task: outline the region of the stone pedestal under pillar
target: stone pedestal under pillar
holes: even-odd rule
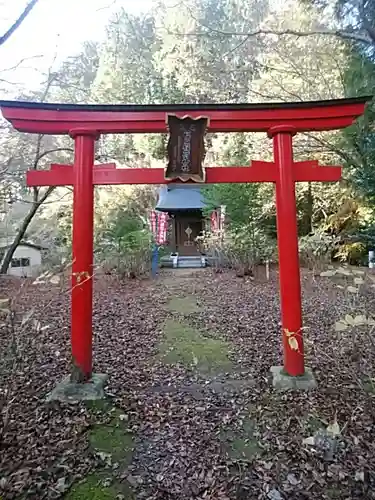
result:
[[[298,376],[291,376],[286,373],[283,366],[274,366],[270,368],[272,376],[272,384],[275,389],[280,391],[293,390],[308,390],[315,389],[317,385],[311,369],[305,367],[305,371],[304,375]]]
[[[76,403],[80,401],[90,401],[102,399],[106,398],[104,387],[109,376],[105,374],[92,374],[91,379],[85,383],[80,383],[72,382],[70,376],[69,376],[57,385],[47,396],[46,401],[57,401],[71,403]]]

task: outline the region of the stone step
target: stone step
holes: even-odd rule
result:
[[[201,263],[191,262],[178,262],[178,268],[200,268],[204,267]]]
[[[207,263],[207,259],[202,260],[202,256],[179,256],[177,263],[177,268],[201,268],[206,267]],[[163,257],[161,260],[161,267],[173,267],[173,257]]]
[[[177,267],[180,268],[198,268],[205,267],[205,259],[204,262],[200,256],[180,256],[178,259]]]

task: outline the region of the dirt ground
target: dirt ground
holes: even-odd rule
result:
[[[282,353],[277,269],[273,269],[269,282],[261,268],[254,278],[238,278],[232,273],[216,273],[209,269],[197,271],[165,271],[156,280],[122,281],[110,276],[96,276],[94,299],[94,371],[109,374],[107,401],[88,404],[45,403],[46,394],[70,372],[69,283],[37,283],[7,278],[0,280],[0,298],[12,297],[13,326],[6,317],[0,327],[0,393],[2,409],[2,426],[0,434],[0,493],[3,499],[132,500],[140,499],[159,500],[240,500],[375,499],[374,383],[375,349],[372,325],[355,324],[335,331],[334,324],[340,319],[369,316],[375,311],[375,293],[373,276],[350,270],[323,277],[304,271],[302,277],[306,351],[306,363],[314,372],[319,388],[308,392],[276,392],[270,382],[270,366],[282,364]]]

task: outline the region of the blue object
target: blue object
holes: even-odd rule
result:
[[[159,249],[157,245],[155,244],[153,245],[152,254],[152,261],[151,263],[152,267],[151,272],[152,270],[152,276],[155,277],[156,277],[158,269],[158,253]]]
[[[165,212],[179,210],[202,210],[205,206],[203,190],[205,186],[199,186],[196,184],[185,185],[162,186],[159,191],[159,197],[156,210]]]

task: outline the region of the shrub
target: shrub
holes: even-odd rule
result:
[[[324,268],[327,264],[331,262],[335,244],[335,238],[324,233],[317,233],[312,235],[301,237],[299,240],[299,252],[301,265],[313,270],[319,271]]]
[[[132,244],[128,245],[125,243],[119,244],[115,242],[108,241],[96,254],[96,261],[103,269],[107,273],[116,273],[122,277],[129,277],[133,278],[139,276],[150,273],[151,268],[151,259],[152,245],[150,236],[147,231],[137,231],[132,234]]]
[[[338,247],[337,251],[335,252],[334,257],[342,262],[346,262],[352,265],[359,265],[363,264],[366,259],[367,250],[366,245],[362,242],[358,241],[356,242],[346,242]]]
[[[265,235],[261,230],[257,229],[250,231],[248,226],[242,226],[242,227],[227,231],[224,237],[220,234],[216,233],[206,233],[199,239],[207,255],[216,267],[225,267],[235,269],[237,273],[242,275],[251,274],[256,266],[264,262],[273,258],[275,254],[275,242]]]
[[[144,227],[142,220],[134,214],[123,211],[119,211],[116,218],[113,219],[111,225],[105,229],[102,236],[98,240],[96,255],[96,262],[108,273],[116,272],[122,277],[134,277],[146,274],[150,272],[151,266],[152,240],[152,235],[148,228]]]

